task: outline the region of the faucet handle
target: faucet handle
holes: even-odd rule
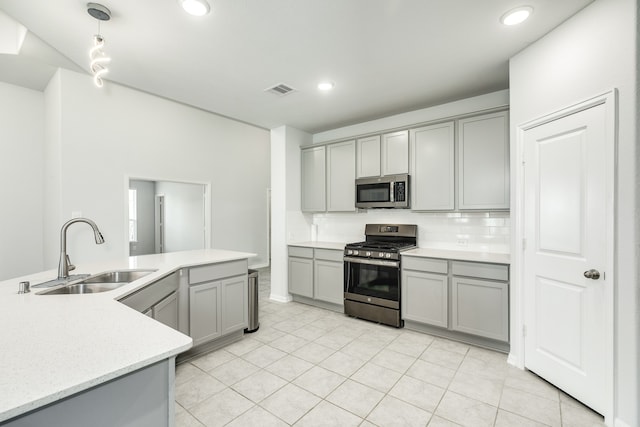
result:
[[[72,264],[71,263],[70,259],[68,255],[66,255],[66,259],[68,268],[68,272],[69,271],[75,270],[76,266]]]

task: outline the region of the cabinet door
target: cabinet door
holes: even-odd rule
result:
[[[356,160],[357,178],[366,177],[381,176],[381,162],[380,157],[381,153],[380,136],[376,135],[371,137],[363,138],[357,140]]]
[[[457,123],[459,127],[458,156],[458,209],[509,209],[509,152],[508,121],[507,112],[500,112],[461,120]]]
[[[174,329],[178,330],[178,293],[174,292],[155,305],[152,310],[153,312],[152,317],[162,323]]]
[[[437,274],[408,270],[403,270],[401,285],[402,296],[401,300],[402,316],[403,319],[437,326],[445,328],[448,326],[448,286],[447,288],[448,278],[446,275]]]
[[[355,211],[355,141],[348,141],[342,143],[327,145],[327,211]]]
[[[222,335],[246,328],[248,324],[248,290],[247,275],[226,279],[221,281],[221,299],[222,297],[221,309]]]
[[[340,262],[321,260],[314,260],[314,282],[315,286],[314,293],[316,299],[340,305],[343,305],[344,295],[344,263]]]
[[[455,144],[454,123],[450,122],[411,130],[410,134],[411,162],[411,193],[412,197],[411,206],[412,210],[453,210],[455,206],[455,161],[454,148]]]
[[[189,288],[189,294],[190,310],[189,314],[190,326],[190,335],[193,339],[195,346],[221,336],[221,319],[220,300],[221,282],[217,282],[210,282],[198,285],[194,285]]]
[[[408,159],[409,153],[409,144],[408,131],[399,131],[394,133],[384,134],[382,138],[382,149],[381,153],[382,165],[382,175],[404,174],[408,173],[409,165]]]
[[[326,190],[326,154],[325,146],[303,149],[301,155],[301,193],[301,211],[313,212],[326,211],[326,202],[325,198]]]
[[[288,273],[289,291],[292,294],[313,298],[313,260],[305,258],[289,257]]]
[[[452,312],[451,329],[502,341],[508,341],[508,284],[503,282],[495,282],[453,276],[452,281],[451,308]]]

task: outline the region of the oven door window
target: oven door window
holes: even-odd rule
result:
[[[357,203],[383,202],[390,202],[390,185],[387,183],[377,184],[361,184],[357,186]]]
[[[348,269],[348,275],[347,292],[390,300],[399,301],[399,268],[395,267],[364,264],[353,262],[347,262],[344,268]]]

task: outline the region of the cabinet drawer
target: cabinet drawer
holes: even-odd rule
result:
[[[499,264],[493,264],[457,261],[452,261],[452,273],[456,276],[461,276],[482,278],[503,281],[509,281],[509,268],[507,265]]]
[[[412,270],[425,271],[443,274],[448,274],[448,264],[447,260],[430,258],[426,258],[409,256],[402,256],[402,268],[406,270]]]
[[[313,248],[306,247],[290,246],[288,248],[288,255],[290,256],[306,258],[313,258]]]
[[[248,268],[248,260],[238,260],[235,261],[213,264],[197,267],[189,268],[189,284],[192,284],[209,281],[238,275],[247,274]]]
[[[315,259],[325,260],[332,261],[338,261],[343,262],[343,251],[326,249],[315,249]]]

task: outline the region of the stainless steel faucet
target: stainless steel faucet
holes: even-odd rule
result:
[[[67,279],[69,276],[69,271],[75,269],[75,266],[70,263],[70,259],[66,252],[66,232],[70,225],[79,222],[83,222],[88,224],[93,228],[96,244],[100,244],[104,243],[104,239],[96,224],[92,220],[85,218],[75,218],[66,222],[61,228],[60,243],[60,257],[58,269],[58,279]]]

